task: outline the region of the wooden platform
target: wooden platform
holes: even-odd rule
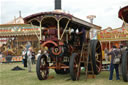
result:
[[[93,75],[89,74],[88,75],[88,79],[96,78],[96,75],[95,75],[91,74]]]

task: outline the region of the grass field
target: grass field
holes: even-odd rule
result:
[[[79,81],[75,81],[69,80],[70,78],[69,74],[65,75],[58,75],[53,71],[55,70],[50,70],[50,74],[49,75],[54,77],[52,78],[47,80],[43,80],[41,81],[37,79],[35,67],[37,66],[33,65],[32,67],[32,71],[30,74],[27,70],[27,68],[24,69],[26,70],[16,71],[11,71],[12,68],[18,65],[19,66],[22,68],[23,68],[23,65],[20,63],[12,63],[10,64],[0,64],[0,85],[128,85],[128,83],[124,82],[122,79],[117,81],[115,78],[115,73],[114,75],[114,79],[112,81],[108,80],[109,73],[108,71],[104,71],[102,72],[98,75],[97,75],[95,79],[88,79],[86,82],[84,75],[84,73],[81,73],[81,76]]]

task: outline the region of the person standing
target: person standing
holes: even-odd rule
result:
[[[28,72],[31,72],[31,67],[32,61],[31,63],[32,53],[32,48],[30,47],[27,52],[27,60]]]
[[[32,51],[32,64],[35,64],[35,53],[36,52]]]
[[[105,60],[107,63],[108,59],[108,55],[107,57],[108,51],[108,49],[106,47],[104,51],[105,55]]]
[[[82,49],[83,44],[86,40],[86,31],[84,27],[82,27],[78,29],[80,31],[77,33],[80,37],[80,48]]]
[[[24,67],[27,67],[27,50],[25,48],[22,52],[23,61]]]
[[[116,46],[112,46],[112,48],[108,54],[109,55],[111,55],[111,60],[110,69],[110,73],[109,80],[112,80],[113,78],[113,72],[115,68],[116,74],[116,80],[120,80],[119,75],[119,64],[113,64],[113,63],[115,56],[116,56],[120,53],[118,49],[117,50]]]

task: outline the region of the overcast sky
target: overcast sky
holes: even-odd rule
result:
[[[91,15],[96,15],[96,17],[93,22],[95,22],[93,23],[102,27],[102,29],[109,27],[116,28],[120,27],[122,25],[122,21],[118,18],[118,12],[120,8],[120,7],[124,7],[124,6],[128,5],[128,0],[61,0],[62,2],[62,9],[77,17],[87,21],[89,22],[89,21],[86,17],[86,16]],[[32,14],[40,12],[53,11],[54,9],[54,0],[0,0],[0,24],[2,24],[10,21],[15,18],[14,17],[14,16],[18,17],[19,15],[19,11],[20,9],[22,13],[22,17],[25,17],[31,14]]]

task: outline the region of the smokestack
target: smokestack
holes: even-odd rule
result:
[[[55,0],[55,10],[61,10],[61,0]]]
[[[19,11],[19,17],[21,17],[21,11]]]

